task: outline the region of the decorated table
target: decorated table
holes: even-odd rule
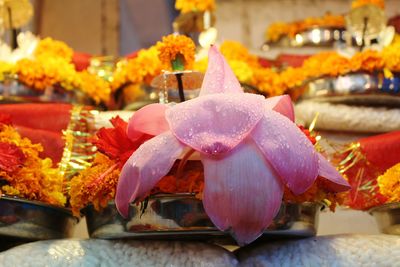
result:
[[[49,38],[39,38],[26,31],[17,36],[14,50],[4,44],[0,56],[0,232],[0,266],[400,266],[400,81],[400,38],[386,21],[383,1],[355,0],[346,15],[328,14],[299,21],[273,24],[268,29],[264,48],[322,46],[329,51],[305,55],[281,55],[275,58],[265,58],[253,53],[239,42],[226,40],[219,45],[215,23],[215,1],[175,1],[180,14],[174,21],[174,33],[163,37],[155,44],[124,57],[82,55],[63,42]],[[349,234],[318,235],[319,221],[325,217],[325,227],[334,228],[333,222],[326,223],[327,218],[340,218],[338,212],[359,212],[377,224],[374,234],[360,233],[361,217],[349,216],[353,229]],[[76,224],[87,227],[87,236],[76,234]],[[5,1],[1,6],[13,11],[11,2]]]

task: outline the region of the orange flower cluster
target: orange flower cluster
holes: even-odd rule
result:
[[[379,188],[379,192],[384,196],[388,198],[387,203],[400,202],[400,162],[389,169],[383,174],[377,178]]]
[[[19,168],[10,172],[0,167],[0,178],[5,181],[5,185],[0,186],[0,193],[16,196],[27,199],[41,201],[50,204],[62,206],[66,204],[66,198],[63,193],[64,189],[65,189],[63,177],[59,174],[58,169],[52,167],[53,164],[50,158],[42,159],[38,155],[43,149],[40,144],[32,144],[30,140],[26,138],[22,138],[12,126],[2,124],[4,125],[0,125],[0,143],[7,143],[17,147],[23,152],[24,160]]]
[[[66,90],[80,90],[84,92],[93,99],[96,103],[108,101],[110,93],[110,87],[108,83],[102,80],[96,75],[91,74],[87,72],[80,73],[75,70],[75,66],[72,62],[73,50],[64,43],[50,38],[45,38],[39,42],[34,53],[36,59],[22,59],[17,62],[15,68],[15,72],[18,76],[18,80],[34,90],[42,91],[51,86],[59,86]]]
[[[175,8],[181,12],[182,13],[196,12],[213,11],[215,8],[215,0],[176,0],[175,4]]]
[[[296,68],[288,68],[278,74],[279,75],[269,74],[275,80],[271,81],[271,86],[280,85],[283,92],[299,87],[308,81],[324,77],[335,77],[351,73],[364,72],[371,73],[378,72],[391,71],[396,72],[400,71],[400,43],[395,43],[387,47],[386,47],[380,52],[372,50],[367,50],[356,53],[353,57],[349,58],[342,56],[335,52],[323,52],[312,56],[303,62],[303,66]]]
[[[164,69],[169,70],[173,70],[173,62],[177,60],[181,59],[185,69],[190,69],[193,67],[195,52],[195,45],[192,39],[183,35],[170,34],[170,35],[162,37],[162,41],[157,43],[157,48],[159,52],[159,58]]]
[[[149,85],[154,77],[160,74],[162,69],[162,65],[159,59],[159,54],[158,50],[156,46],[152,46],[147,49],[143,49],[139,51],[136,57],[125,61],[121,61],[117,63],[117,67],[113,74],[113,78],[110,85],[112,92],[119,88],[126,84],[130,83],[135,85],[143,83]]]
[[[352,8],[357,8],[366,5],[375,5],[382,9],[386,8],[385,7],[385,1],[383,0],[356,0],[352,2]]]
[[[81,72],[77,72],[78,77],[77,81],[81,84],[79,86],[83,92],[90,96],[97,103],[104,102],[102,103],[107,103],[109,100],[111,94],[111,90],[108,82],[100,77],[96,75],[93,75],[85,70]]]
[[[101,153],[97,153],[91,167],[83,171],[72,179],[70,183],[70,204],[74,215],[79,217],[81,209],[92,203],[97,211],[103,208],[111,201],[114,199],[118,180],[120,174],[120,170],[116,161]]]
[[[288,23],[282,22],[277,22],[272,24],[267,28],[266,35],[266,40],[273,42],[279,41],[282,37],[287,36],[290,38],[293,38],[299,33],[314,27],[337,28],[345,28],[345,23],[344,16],[340,15],[333,15],[327,12],[324,16],[320,17],[310,17],[305,19],[305,20]]]
[[[73,55],[73,51],[68,45],[61,41],[55,40],[49,37],[46,38],[41,40],[38,44],[35,50],[34,54],[37,58],[42,56],[49,57],[60,57],[64,59],[68,62],[72,60]]]

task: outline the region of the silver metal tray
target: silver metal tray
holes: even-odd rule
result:
[[[84,104],[91,104],[91,102],[87,96],[83,93],[77,90],[69,91],[60,88],[52,87],[47,88],[43,91],[34,90],[14,80],[7,80],[4,82],[0,83],[0,103],[21,103],[28,102],[43,103],[50,102]]]
[[[323,78],[308,82],[306,91],[301,98],[334,103],[337,103],[367,105],[390,106],[400,106],[400,77],[397,76],[391,79],[384,78],[383,75],[373,75],[361,73],[355,73],[333,78]]]
[[[379,228],[382,233],[396,235],[400,235],[400,204],[398,201],[397,203],[393,203],[387,204],[372,208],[369,212],[370,214],[374,216],[377,222]]]
[[[72,216],[72,213],[67,209],[50,205],[36,201],[31,201],[15,197],[1,196],[0,199],[0,241],[8,238],[13,239],[31,241],[53,239],[67,238],[72,236],[73,228],[78,221],[78,219]]]
[[[313,28],[299,33],[293,38],[291,38],[286,36],[281,38],[277,41],[271,42],[266,42],[262,48],[264,51],[269,50],[270,47],[292,47],[315,46],[332,46],[336,42],[343,42],[346,40],[346,36],[347,32],[342,28],[315,27]]]
[[[222,232],[217,229],[210,220],[205,212],[201,201],[189,194],[182,194],[170,195],[167,194],[154,196],[149,199],[145,209],[143,209],[143,203],[139,205],[130,204],[130,215],[128,219],[122,218],[116,209],[114,203],[110,202],[108,206],[101,211],[96,211],[93,206],[87,207],[83,212],[86,216],[87,226],[90,237],[94,238],[111,239],[116,239],[135,238],[139,239],[210,240],[214,240],[221,241],[228,244],[233,242],[228,232]],[[319,212],[322,206],[320,203],[306,203],[302,204],[282,204],[280,211],[272,223],[265,232],[263,237],[274,238],[307,237],[316,235]]]

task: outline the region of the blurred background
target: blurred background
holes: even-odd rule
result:
[[[59,0],[31,0],[34,6],[34,18],[26,28],[42,37],[50,36],[55,39],[64,41],[76,51],[97,55],[126,55],[138,49],[152,45],[159,40],[161,36],[172,33],[172,22],[178,13],[174,8],[175,0],[71,0],[67,1]],[[216,26],[218,30],[218,40],[238,40],[253,51],[258,51],[265,39],[264,34],[267,26],[272,23],[278,21],[288,22],[303,19],[310,16],[320,16],[329,11],[335,14],[345,14],[351,6],[351,0],[217,0],[216,18]],[[385,0],[385,12],[388,18],[400,13],[400,0]]]

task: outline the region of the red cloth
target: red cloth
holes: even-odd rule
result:
[[[283,66],[297,67],[301,67],[304,61],[310,57],[310,55],[303,55],[285,54],[281,54],[277,57],[276,61],[277,61]]]
[[[388,133],[374,136],[360,139],[359,141],[363,153],[366,157],[369,162],[382,171],[384,171],[391,167],[400,162],[400,131],[396,131]]]
[[[60,161],[62,155],[65,142],[62,138],[62,130],[66,129],[70,120],[70,111],[72,106],[68,104],[4,104],[0,106],[0,114],[9,115],[11,118],[12,125],[16,128],[21,135],[28,138],[34,143],[42,143],[44,150],[41,156],[45,157],[49,157],[56,163]]]
[[[380,194],[377,182],[377,177],[385,172],[389,168],[400,162],[400,131],[396,131],[394,132],[388,133],[360,139],[358,143],[360,144],[360,150],[362,157],[353,159],[354,166],[348,169],[345,173],[350,183],[351,187],[346,204],[355,209],[366,210],[386,202],[386,197]],[[348,154],[342,155],[341,160],[342,160],[349,155]]]

